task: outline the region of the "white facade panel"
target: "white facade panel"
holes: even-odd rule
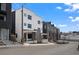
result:
[[[40,28],[41,30],[41,34],[42,32],[42,19],[31,11],[27,9],[23,8],[23,29],[25,30],[29,30],[34,31],[34,29],[36,29]],[[15,22],[16,26],[15,24],[16,30],[16,32],[18,36],[17,39],[17,41],[21,41],[21,37],[22,27],[21,28],[22,24],[22,18],[21,9],[17,10],[16,11],[16,15],[15,13],[16,17],[15,18],[16,22],[15,20],[16,24]],[[31,24],[32,26],[32,28],[28,28],[28,24]],[[28,15],[30,15],[32,19],[30,19],[32,20],[28,19]],[[38,21],[40,21],[40,24],[38,24]]]
[[[26,23],[26,26],[24,26],[24,29],[32,30],[40,28],[42,33],[42,19],[31,11],[27,10],[29,9],[24,9],[23,12],[23,13],[27,15],[23,17],[23,22]],[[32,20],[30,20],[28,19],[28,15],[31,15],[32,16]],[[32,28],[30,29],[28,28],[28,24],[32,24]],[[38,24],[38,21],[40,21],[40,24]]]
[[[21,14],[21,10],[17,10],[15,13],[15,29],[17,30],[15,30],[17,34],[17,41],[20,42],[21,42],[21,36],[22,28],[21,30],[22,26],[21,23],[22,25],[21,18],[22,18]]]

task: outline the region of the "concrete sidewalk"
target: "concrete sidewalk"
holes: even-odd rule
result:
[[[15,47],[16,48],[23,47],[36,46],[40,46],[53,45],[57,45],[55,43],[51,43],[43,44],[44,43],[40,44],[31,44],[25,43],[23,44],[18,44],[6,45],[0,46],[0,48],[14,48]]]

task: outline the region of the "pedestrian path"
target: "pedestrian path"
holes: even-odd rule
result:
[[[16,44],[6,45],[0,46],[0,48],[11,48],[15,47],[16,48],[23,47],[36,46],[42,46],[51,45],[55,45],[55,43],[51,43],[43,44],[44,43],[40,44],[31,44],[25,43],[23,44]]]

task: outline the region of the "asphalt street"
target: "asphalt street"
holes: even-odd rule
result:
[[[68,44],[56,44],[52,45],[38,46],[29,46],[21,48],[22,47],[16,48],[4,48],[0,49],[0,55],[79,55],[79,51],[77,51],[77,48],[78,42],[71,42]]]

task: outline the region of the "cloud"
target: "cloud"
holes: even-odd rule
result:
[[[64,24],[60,24],[59,27],[66,27],[68,26]]]
[[[16,10],[12,9],[11,12],[12,10],[12,12]]]
[[[70,9],[66,9],[63,11],[67,12],[68,11],[72,11]]]
[[[73,17],[71,16],[68,17],[69,19],[73,19]]]
[[[57,26],[55,23],[54,26]]]
[[[55,8],[57,8],[57,9],[61,10],[63,8],[59,6]]]
[[[70,21],[74,22],[79,22],[79,17],[75,17],[75,18]]]
[[[73,3],[65,2],[67,3],[63,3],[66,5],[71,5]]]
[[[77,10],[79,10],[79,3],[67,3],[69,4],[65,3],[64,4],[70,7],[66,8],[68,9],[64,9],[65,12],[73,12]]]
[[[67,18],[71,19],[72,22],[79,22],[79,17],[74,17],[70,16]]]
[[[79,27],[79,24],[76,24],[77,27]]]

